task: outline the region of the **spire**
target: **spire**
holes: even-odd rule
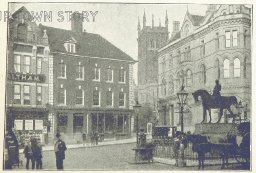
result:
[[[143,22],[143,29],[146,25],[146,18],[145,9],[144,9]]]
[[[137,30],[140,31],[141,29],[139,16],[138,19],[138,23]]]
[[[161,21],[159,17],[159,27],[161,27]]]
[[[154,26],[154,15],[152,13],[152,29]]]
[[[166,11],[165,24],[165,26],[168,30],[168,25],[169,23],[168,18],[167,9]]]

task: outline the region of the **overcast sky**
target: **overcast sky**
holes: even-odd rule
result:
[[[29,12],[35,12],[42,12],[40,11],[52,12],[52,21],[47,20],[45,21],[36,22],[37,24],[41,23],[45,25],[60,28],[67,29],[71,29],[71,24],[68,20],[68,14],[64,11],[80,11],[78,12],[87,11],[89,14],[89,22],[85,21],[83,26],[86,31],[87,32],[99,34],[132,57],[133,59],[137,60],[137,29],[138,19],[139,17],[142,26],[142,20],[144,9],[146,13],[147,25],[152,26],[152,14],[154,14],[155,27],[159,25],[159,18],[163,27],[164,24],[166,10],[167,10],[169,21],[169,31],[172,32],[172,22],[175,20],[180,21],[182,25],[184,16],[187,10],[188,9],[191,14],[204,15],[207,8],[207,5],[189,4],[190,5],[184,4],[127,4],[87,3],[10,3],[9,10],[12,13],[19,9],[20,7],[25,6]],[[135,66],[134,75],[135,81],[137,81],[137,66]],[[58,22],[58,19],[61,19],[58,13],[63,15],[64,22]],[[93,14],[95,14],[95,22],[92,21],[93,17],[90,12],[91,10]]]

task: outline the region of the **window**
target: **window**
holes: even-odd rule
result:
[[[113,106],[113,91],[112,93],[111,89],[109,89],[106,94],[106,105],[109,106]]]
[[[247,76],[246,73],[247,75],[247,66],[245,65],[247,65],[246,61],[247,63],[247,58],[245,57],[243,66],[244,78],[248,77]]]
[[[166,62],[164,57],[163,59],[162,62],[163,60],[162,65],[162,72],[164,73],[166,70]]]
[[[14,72],[21,72],[21,56],[19,55],[14,55]]]
[[[216,33],[215,46],[217,52],[219,49],[219,35],[220,34]]]
[[[236,58],[234,61],[234,77],[240,77],[240,62],[239,58]]]
[[[97,64],[95,64],[94,73],[94,80],[96,81],[100,81],[100,69]]]
[[[205,44],[203,39],[201,42],[201,48],[200,46],[201,50],[200,49],[201,52],[201,57],[205,56]]]
[[[224,62],[224,78],[229,78],[229,65],[230,63],[228,59],[225,59]]]
[[[189,35],[189,24],[186,24],[185,28],[184,26],[184,35],[185,37]]]
[[[107,82],[113,82],[113,71],[110,66],[107,68]]]
[[[14,88],[14,98],[13,103],[16,104],[21,104],[21,89],[20,85],[16,85],[15,83]]]
[[[232,44],[233,42],[233,47],[239,46],[238,45],[238,39],[237,41],[238,37],[238,33],[237,30],[233,30],[232,33],[232,42],[233,40]]]
[[[98,88],[94,88],[96,89],[93,91],[93,106],[100,106],[100,90],[99,92]]]
[[[191,58],[191,53],[190,46],[188,46],[187,49],[187,60],[190,60]]]
[[[61,105],[66,105],[66,91],[63,87],[63,86],[62,84],[58,91],[58,103]]]
[[[226,42],[225,43],[227,48],[229,48],[231,45],[231,38],[230,31],[226,31],[225,34],[225,38]]]
[[[119,107],[124,107],[125,105],[125,94],[122,90],[119,94]]]
[[[66,130],[68,122],[68,117],[66,113],[61,113],[63,114],[58,114],[57,120],[58,124],[57,123],[58,129],[58,131],[61,132],[66,132]]]
[[[119,82],[125,83],[125,71],[123,67],[121,67],[121,69],[119,71]]]
[[[201,68],[201,83],[206,84],[206,69],[205,65],[202,65]]]
[[[81,87],[80,85],[76,91],[76,105],[84,105],[84,90],[81,89]]]
[[[192,86],[192,74],[191,70],[188,70],[186,76],[186,86],[188,87]]]
[[[37,90],[36,103],[38,105],[42,105],[42,86],[37,86]]]
[[[43,58],[39,57],[37,59],[37,74],[41,74],[42,70],[42,59]]]
[[[172,95],[174,92],[174,85],[173,78],[171,75],[169,78],[169,86],[168,87],[169,95]]]
[[[75,48],[75,44],[69,43],[65,43],[65,47],[67,52],[74,53],[76,52]]]
[[[17,30],[17,37],[19,41],[26,41],[27,39],[27,28],[25,24],[19,24]]]
[[[215,63],[216,63],[216,76],[217,74],[216,78],[219,79],[220,79],[220,69],[219,60],[217,59]]]
[[[30,59],[31,61],[30,56],[25,56],[24,59],[24,72],[26,73],[30,73],[30,64],[31,62],[30,63]]]
[[[79,80],[84,80],[84,66],[81,65],[81,62],[79,62],[76,68],[76,78]]]
[[[25,90],[23,90],[24,98],[24,105],[30,105],[30,86],[26,85],[25,84],[23,89]]]
[[[60,72],[59,77],[64,78],[66,78],[66,63],[65,65],[62,59],[60,64],[59,62],[59,69],[60,67],[59,74]]]
[[[82,133],[83,131],[83,123],[84,119],[83,114],[74,114],[73,119],[73,132],[76,133]]]
[[[162,80],[162,95],[165,96],[166,96],[167,92],[166,94],[166,81],[164,77]]]

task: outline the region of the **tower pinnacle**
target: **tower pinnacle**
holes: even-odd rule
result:
[[[144,8],[143,21],[143,29],[146,25],[146,17],[145,10]]]
[[[167,9],[166,11],[165,24],[165,26],[168,30],[168,25],[169,23],[168,18]]]

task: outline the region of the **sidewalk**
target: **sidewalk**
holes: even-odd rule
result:
[[[98,143],[98,145],[93,145],[90,143],[85,143],[85,145],[81,144],[71,144],[67,145],[68,150],[69,149],[82,148],[99,147],[99,146],[114,145],[120,144],[135,143],[136,141],[136,137],[131,137],[131,138],[119,140],[112,139],[103,141]],[[47,146],[43,146],[42,149],[44,151],[50,151],[54,150],[54,146],[52,145],[45,145]],[[19,149],[19,153],[22,153],[23,151],[23,149]]]

